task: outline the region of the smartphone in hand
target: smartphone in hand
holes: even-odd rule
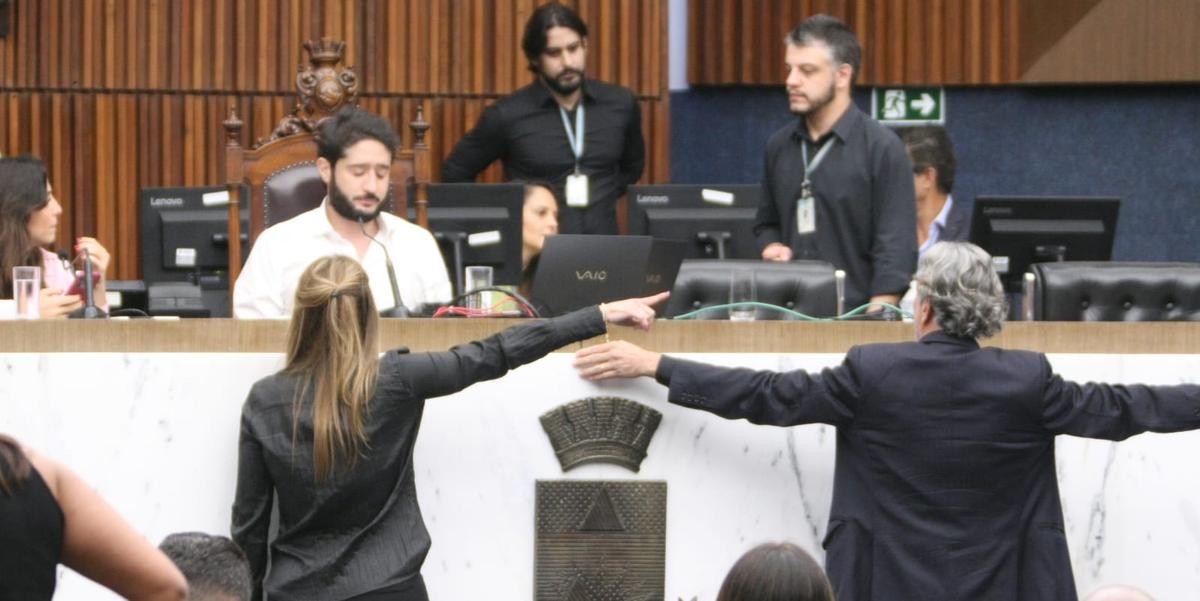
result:
[[[82,297],[86,295],[86,290],[84,286],[85,273],[81,271],[77,273],[74,281],[65,293],[67,295],[77,295]],[[99,283],[101,274],[97,272],[93,272],[92,283],[91,285],[93,288]]]

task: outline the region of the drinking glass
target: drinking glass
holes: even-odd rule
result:
[[[730,287],[730,304],[735,304],[729,311],[729,317],[731,321],[754,321],[756,310],[753,305],[735,305],[739,303],[752,303],[756,301],[756,284],[755,273],[753,269],[736,269],[731,272]]]
[[[40,319],[39,299],[40,295],[41,268],[37,266],[18,266],[13,268],[13,297],[16,303],[17,319]]]
[[[493,286],[493,268],[489,266],[467,266],[464,271],[464,287],[466,292]],[[490,309],[490,292],[478,292],[466,297],[465,302],[468,309],[479,311],[486,311]]]

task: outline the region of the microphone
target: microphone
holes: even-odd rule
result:
[[[93,274],[94,270],[92,261],[88,251],[85,247],[82,251],[84,262],[84,280],[85,304],[82,315],[84,319],[97,319],[107,317],[106,313],[95,304],[93,283]]]
[[[386,246],[368,233],[365,227],[365,222],[363,217],[359,215],[357,220],[363,235],[379,246],[383,251],[391,288],[395,305],[392,309],[381,312],[382,317],[397,318],[409,318],[410,314],[407,308],[403,303],[401,298],[393,264],[391,260]]]

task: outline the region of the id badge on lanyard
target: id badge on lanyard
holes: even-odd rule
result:
[[[576,114],[576,123],[574,131],[570,125],[566,110],[560,106],[560,112],[567,137],[575,159],[575,172],[567,176],[565,185],[566,203],[571,208],[586,208],[589,203],[589,185],[588,176],[582,173],[580,169],[580,163],[584,150],[585,123],[583,99],[580,98]]]
[[[815,200],[812,189],[811,176],[824,158],[832,145],[833,140],[829,138],[818,151],[811,164],[808,161],[807,146],[803,141],[801,144],[804,163],[804,177],[801,187],[801,193],[796,202],[796,221],[797,233],[802,235],[811,234],[816,231],[816,223]]]

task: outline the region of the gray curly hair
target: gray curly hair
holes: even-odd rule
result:
[[[990,255],[977,246],[966,242],[938,242],[922,255],[915,275],[917,302],[924,301],[931,306],[936,321],[943,331],[954,336],[969,338],[985,338],[995,335],[1001,330],[1007,310],[1003,287],[992,265]]]

